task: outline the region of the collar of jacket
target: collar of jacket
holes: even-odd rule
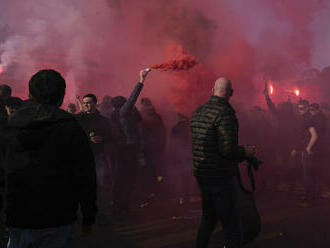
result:
[[[231,105],[225,98],[216,96],[212,96],[209,98],[209,102],[221,104],[223,104],[230,108],[231,110],[235,112],[235,111],[232,107]]]
[[[89,116],[93,116],[91,117],[96,116],[100,116],[101,114],[99,110],[97,108],[94,113],[88,113],[84,111],[80,112],[81,115]]]

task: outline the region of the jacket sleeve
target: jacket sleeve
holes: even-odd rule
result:
[[[4,207],[3,200],[5,189],[5,182],[4,165],[4,155],[5,151],[3,150],[6,148],[1,145],[0,146],[0,212],[3,207]]]
[[[96,181],[96,171],[94,157],[91,149],[89,143],[88,138],[80,126],[76,125],[74,129],[70,132],[72,133],[71,140],[72,148],[74,149],[73,156],[74,161],[72,161],[73,169],[73,177],[79,200],[80,208],[82,213],[83,219],[83,223],[89,225],[94,224],[97,211],[96,200],[96,192],[97,188]]]
[[[142,90],[143,86],[143,84],[141,83],[137,83],[137,84],[133,91],[124,105],[121,107],[120,112],[120,116],[125,116],[131,112]]]
[[[269,95],[267,95],[265,96],[267,105],[271,113],[275,114],[276,115],[278,114],[277,110]]]
[[[0,128],[0,210],[3,209],[4,205],[4,201],[5,183],[5,170],[4,166],[6,149],[7,146],[10,141],[10,139],[9,137],[11,132],[9,128],[6,126]]]
[[[226,111],[223,115],[219,116],[216,121],[216,126],[219,152],[221,156],[229,160],[234,160],[240,162],[246,159],[245,154],[245,149],[241,146],[238,145],[238,125],[237,120],[234,114],[228,111]]]

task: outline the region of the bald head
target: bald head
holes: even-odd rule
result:
[[[225,99],[229,100],[232,95],[233,90],[232,89],[232,85],[230,80],[226,78],[222,77],[218,79],[217,79],[214,86],[213,91],[213,95],[225,98]]]

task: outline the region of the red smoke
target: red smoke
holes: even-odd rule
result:
[[[124,0],[89,1],[72,0],[68,1],[60,0],[54,4],[40,0],[32,0],[23,5],[17,0],[4,0],[5,5],[2,17],[5,25],[0,25],[0,63],[5,67],[0,81],[14,86],[14,92],[23,91],[30,76],[40,68],[56,68],[65,76],[68,83],[68,96],[73,101],[75,93],[82,94],[91,92],[101,97],[105,94],[112,95],[128,95],[132,89],[132,81],[137,80],[139,70],[146,67],[153,61],[170,61],[152,66],[163,71],[170,71],[174,73],[156,73],[150,76],[150,80],[158,83],[145,88],[142,94],[156,101],[156,105],[188,113],[207,100],[216,77],[224,76],[231,79],[235,88],[234,101],[245,107],[265,104],[263,93],[264,83],[261,75],[267,75],[273,82],[274,92],[272,97],[276,103],[287,99],[287,89],[300,89],[300,96],[307,97],[317,96],[317,100],[328,101],[330,72],[329,68],[321,69],[330,63],[326,55],[330,48],[326,36],[328,15],[326,11],[330,11],[330,4],[321,0],[298,0],[284,1],[262,0],[251,1],[239,0],[222,0],[190,1],[182,0],[172,1],[164,0],[152,1],[142,0],[138,1]],[[299,79],[302,72],[315,66],[319,69],[311,77]],[[182,53],[180,49],[168,52],[169,43],[184,49],[187,53]],[[16,15],[29,22],[18,21]]]
[[[159,69],[165,71],[173,71],[188,70],[198,64],[196,58],[190,55],[183,55],[183,57],[179,59],[177,59],[159,64],[156,64],[152,66],[151,65],[151,69]]]

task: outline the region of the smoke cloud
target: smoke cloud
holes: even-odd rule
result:
[[[327,102],[329,93],[330,38],[327,26],[330,17],[330,5],[327,1],[317,0],[293,0],[289,1],[253,0],[249,1],[239,0],[160,0],[156,1],[138,0],[64,0],[55,1],[33,0],[28,1],[10,0],[2,0],[0,20],[0,61],[1,67],[0,82],[12,85],[17,96],[26,96],[27,81],[33,73],[42,68],[53,68],[58,70],[66,77],[68,85],[67,101],[72,101],[75,94],[82,94],[92,92],[100,96],[107,95],[127,95],[138,80],[138,71],[151,65],[175,58],[178,52],[183,50],[197,58],[200,63],[189,71],[179,72],[152,72],[143,93],[167,110],[171,109],[188,114],[209,97],[214,80],[220,76],[225,76],[232,79],[235,89],[235,104],[250,106],[264,104],[262,93],[265,78],[274,82],[275,92],[274,98],[279,101],[286,99],[289,91],[299,88],[303,97]]]

